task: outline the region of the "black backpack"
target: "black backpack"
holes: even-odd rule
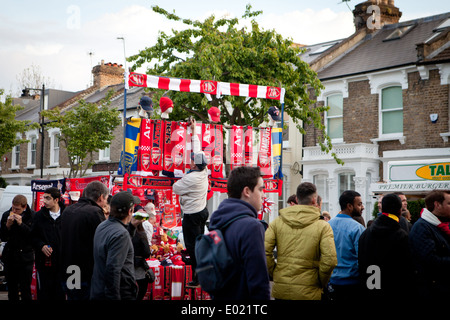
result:
[[[204,291],[213,294],[223,288],[227,282],[233,275],[233,260],[226,246],[222,231],[226,228],[233,222],[241,218],[247,217],[249,215],[240,215],[213,230],[210,230],[208,233],[200,235],[196,238],[195,251],[195,255],[197,263],[196,272],[200,285]]]

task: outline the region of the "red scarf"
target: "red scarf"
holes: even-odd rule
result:
[[[445,235],[450,237],[450,228],[449,226],[450,222],[442,222],[438,225],[437,226]]]

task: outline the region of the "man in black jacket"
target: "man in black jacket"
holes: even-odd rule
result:
[[[414,224],[409,234],[409,240],[412,253],[416,276],[415,279],[415,286],[417,290],[413,295],[430,300],[448,300],[450,296],[450,230],[449,226],[450,222],[450,190],[432,190],[425,198],[426,209],[424,208],[419,219]]]
[[[386,194],[382,200],[382,212],[373,223],[370,227],[365,230],[359,238],[358,257],[359,272],[361,277],[363,292],[369,296],[375,298],[388,298],[397,299],[405,296],[409,294],[412,282],[412,263],[410,251],[408,243],[408,233],[400,227],[399,218],[401,214],[402,203],[400,197],[395,194]]]
[[[27,203],[27,198],[23,195],[16,195],[13,199],[11,208],[2,214],[1,222],[0,237],[2,241],[7,243],[6,244],[2,254],[2,261],[4,261],[6,278],[8,289],[8,300],[19,300],[19,290],[21,300],[31,300],[31,286],[34,258],[34,254],[31,239],[31,231],[32,221],[35,213],[30,208]]]
[[[64,300],[65,298],[61,284],[60,261],[61,221],[64,209],[64,205],[61,199],[61,193],[57,188],[51,187],[44,190],[43,200],[44,206],[35,214],[33,222],[32,231],[33,245],[36,253],[35,264],[37,272],[37,300]]]
[[[106,207],[109,191],[107,187],[99,181],[92,181],[87,185],[83,191],[82,196],[76,204],[69,206],[65,212],[61,222],[62,226],[61,251],[62,261],[62,273],[64,276],[64,286],[68,300],[88,300],[89,298],[91,277],[94,263],[93,256],[93,241],[96,228],[101,222],[105,220],[104,209]],[[72,281],[68,278],[72,276],[70,266],[75,266],[79,267],[79,285],[77,288],[77,281]]]

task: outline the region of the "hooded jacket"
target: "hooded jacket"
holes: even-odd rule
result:
[[[358,252],[358,263],[362,286],[366,295],[373,297],[394,298],[398,298],[409,294],[413,273],[411,256],[408,241],[408,234],[401,226],[399,222],[385,215],[380,215],[373,223],[373,224],[362,233],[359,239]],[[379,287],[368,286],[367,284],[375,284],[378,274]],[[373,266],[379,267],[375,272]]]
[[[277,299],[296,300],[321,300],[323,289],[327,284],[334,268],[337,264],[337,259],[333,233],[330,225],[325,221],[320,219],[320,213],[317,207],[306,205],[296,205],[279,210],[279,217],[270,223],[265,235],[265,249],[269,273],[273,280],[272,296]],[[277,261],[275,262],[273,251],[277,247]]]
[[[270,300],[270,287],[265,256],[264,255],[264,235],[265,229],[263,225],[257,218],[257,213],[254,207],[248,203],[239,199],[229,198],[221,202],[217,210],[211,215],[209,229],[212,230],[232,219],[240,215],[246,215],[248,216],[235,221],[222,231],[226,245],[234,261],[234,270],[236,271],[234,275],[221,291],[216,294],[213,298],[217,300]]]

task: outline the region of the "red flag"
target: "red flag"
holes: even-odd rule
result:
[[[261,170],[261,174],[264,176],[273,176],[271,164],[271,127],[270,127],[260,129],[260,145],[258,157],[258,161],[257,163]]]

